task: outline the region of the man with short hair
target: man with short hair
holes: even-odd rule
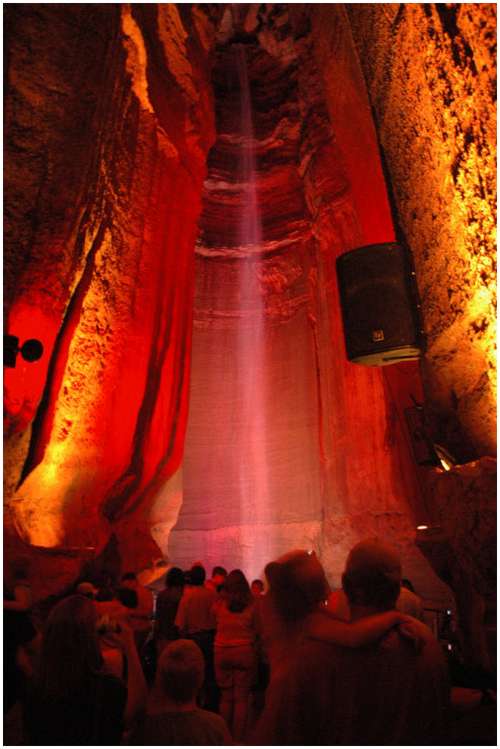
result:
[[[193,641],[180,639],[169,643],[163,651],[158,664],[155,682],[145,717],[134,732],[129,743],[142,746],[149,745],[181,746],[188,745],[227,745],[232,743],[228,729],[222,717],[214,713],[198,708],[196,702],[197,695],[202,685],[204,676],[204,658],[199,648]]]
[[[212,607],[217,598],[217,594],[204,586],[206,573],[203,566],[196,564],[191,569],[189,575],[190,585],[185,586],[177,611],[175,623],[182,637],[194,640],[200,647],[204,655],[206,668],[204,685],[200,702],[209,709],[216,709],[218,700],[218,691],[215,681],[214,660],[215,618]]]
[[[205,586],[218,594],[220,593],[220,590],[227,576],[227,571],[224,567],[220,566],[215,566],[212,571],[212,577],[205,582]]]
[[[373,644],[358,648],[347,648],[332,644],[304,639],[291,655],[288,667],[276,683],[271,683],[262,721],[258,731],[257,744],[343,745],[423,745],[447,743],[449,692],[448,672],[441,649],[428,628],[414,619],[420,640],[418,649],[414,640],[408,639],[395,627]],[[401,567],[399,553],[378,539],[366,539],[354,547],[349,554],[342,580],[343,589],[348,599],[352,621],[394,609],[400,591]]]

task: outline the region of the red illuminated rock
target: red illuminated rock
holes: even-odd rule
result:
[[[194,558],[243,568],[258,577],[269,558],[297,546],[318,548],[333,583],[338,584],[348,550],[361,536],[379,534],[397,543],[403,554],[406,570],[427,596],[447,599],[447,593],[413,544],[417,516],[423,504],[401,416],[403,407],[411,404],[410,393],[420,394],[419,373],[414,365],[403,367],[399,377],[346,363],[335,275],[335,258],[354,246],[393,239],[393,230],[373,126],[343,11],[329,7],[330,26],[325,24],[326,41],[318,32],[318,50],[312,29],[321,22],[312,11],[271,6],[259,12],[255,36],[228,35],[215,60],[214,85],[218,137],[209,157],[198,243],[190,412],[184,460],[184,501],[168,547],[171,556],[188,566]],[[242,133],[240,90],[236,62],[240,43],[245,48],[252,101],[257,192],[262,221],[260,253],[241,239],[241,227],[246,198],[241,159]]]
[[[127,565],[135,568],[159,553],[150,536],[148,508],[159,489],[180,464],[187,411],[195,240],[206,154],[214,134],[207,57],[215,26],[201,10],[188,11],[171,6],[107,6],[60,8],[56,6],[13,6],[5,16],[8,48],[6,138],[6,321],[8,331],[21,337],[38,337],[46,347],[40,363],[20,366],[6,374],[7,433],[16,449],[15,461],[8,460],[7,529],[37,547],[65,549],[103,548],[113,528],[119,532]],[[142,509],[132,524],[124,519],[138,506]],[[16,436],[31,428],[31,440]],[[138,533],[141,544],[128,544]]]

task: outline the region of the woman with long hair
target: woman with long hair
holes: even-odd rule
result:
[[[213,607],[216,620],[215,651],[215,669],[217,683],[221,691],[220,712],[230,729],[235,741],[242,741],[246,733],[250,691],[255,680],[257,661],[256,645],[257,625],[255,607],[247,579],[241,570],[235,569],[228,575],[222,587],[221,598]]]
[[[35,745],[112,745],[120,743],[123,731],[130,726],[134,718],[145,703],[146,693],[144,679],[135,647],[132,631],[124,623],[116,624],[116,643],[123,649],[128,665],[127,683],[107,672],[101,653],[96,627],[97,615],[94,602],[79,594],[68,597],[57,604],[48,617],[43,637],[39,662],[25,703],[24,722],[27,743]]]

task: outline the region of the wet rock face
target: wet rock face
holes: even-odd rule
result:
[[[422,511],[415,470],[397,409],[411,403],[409,393],[420,393],[418,369],[410,363],[391,375],[346,363],[335,275],[335,257],[354,246],[393,239],[393,230],[373,127],[344,12],[332,6],[324,19],[315,19],[313,10],[265,5],[254,17],[228,23],[215,51],[213,78],[217,139],[209,155],[196,250],[196,278],[190,411],[185,448],[183,505],[169,541],[169,555],[186,566],[199,557],[209,566],[219,563],[243,568],[249,575],[261,576],[266,561],[294,547],[317,548],[333,584],[337,586],[349,548],[364,535],[382,534],[400,547],[407,571],[424,595],[440,598],[447,595],[413,545],[414,515]],[[252,145],[255,164],[255,191],[262,239],[255,248],[244,230],[251,189],[244,162]],[[238,56],[244,50],[252,108],[251,137],[242,120],[242,84],[238,72]],[[315,24],[328,26],[327,48],[316,49]]]
[[[424,363],[425,389],[429,408],[433,411],[435,440],[448,446],[461,462],[486,454],[496,454],[495,273],[495,200],[496,5],[487,3],[458,5],[436,4],[394,5],[360,4],[347,6],[353,34],[364,73],[392,189],[400,227],[414,255],[428,347]]]

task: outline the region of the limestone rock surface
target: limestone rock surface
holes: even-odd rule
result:
[[[489,3],[442,4],[358,4],[347,5],[353,35],[366,82],[393,194],[400,230],[413,251],[428,343],[423,370],[428,409],[433,412],[435,441],[446,445],[461,463],[496,452],[496,129],[496,5]]]
[[[114,531],[119,535],[125,567],[138,568],[158,552],[149,532],[151,503],[180,465],[187,413],[194,262],[193,250],[207,153],[214,131],[208,55],[215,28],[212,9],[97,4],[92,6],[16,5],[6,8],[6,142],[5,317],[7,331],[23,340],[30,337],[42,340],[45,355],[34,365],[20,361],[15,369],[5,371],[6,456],[6,531],[33,550],[51,548],[73,555],[92,547],[97,555]]]

